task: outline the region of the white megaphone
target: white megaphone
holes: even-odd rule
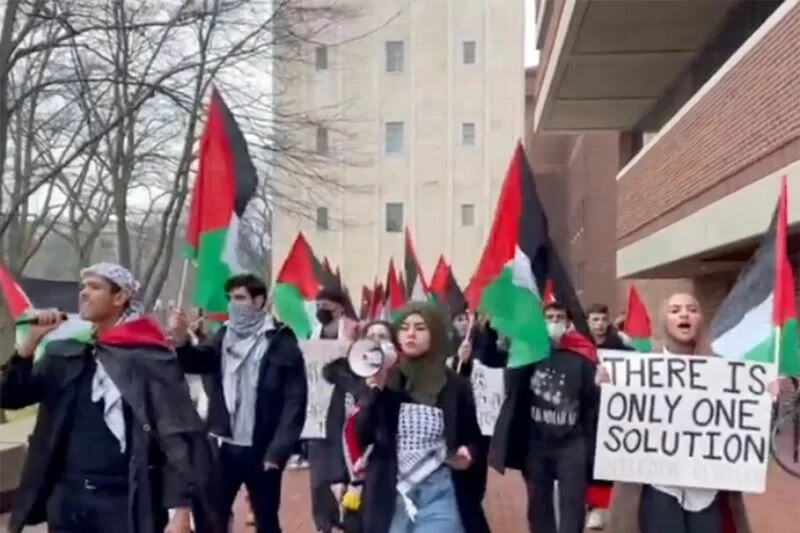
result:
[[[359,339],[352,344],[347,357],[349,365],[354,374],[365,379],[374,376],[384,368],[392,366],[397,361],[397,355],[393,345],[389,342],[379,342],[367,339]]]

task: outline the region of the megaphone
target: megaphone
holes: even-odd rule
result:
[[[379,342],[367,339],[361,339],[354,342],[349,351],[347,357],[348,363],[354,374],[362,378],[368,378],[376,375],[383,369],[391,366],[397,361],[397,355],[393,345],[389,342]]]

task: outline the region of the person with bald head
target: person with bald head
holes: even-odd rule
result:
[[[750,533],[751,529],[744,504],[740,493],[685,487],[634,484],[616,482],[614,487],[610,509],[609,530],[615,533]],[[713,356],[709,333],[700,304],[692,294],[676,293],[669,297],[662,306],[660,325],[664,353],[672,355],[702,355]],[[609,376],[606,370],[601,367],[598,371],[598,382],[608,382]]]

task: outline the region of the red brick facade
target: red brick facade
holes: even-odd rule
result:
[[[617,235],[620,247],[630,244],[682,218],[704,206],[800,158],[800,19],[800,7],[796,7],[752,50],[705,95],[693,109],[664,134],[618,182],[618,204]]]

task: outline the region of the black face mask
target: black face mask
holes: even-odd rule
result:
[[[320,308],[316,310],[316,317],[319,322],[324,326],[330,324],[334,318],[333,313],[330,309]]]

